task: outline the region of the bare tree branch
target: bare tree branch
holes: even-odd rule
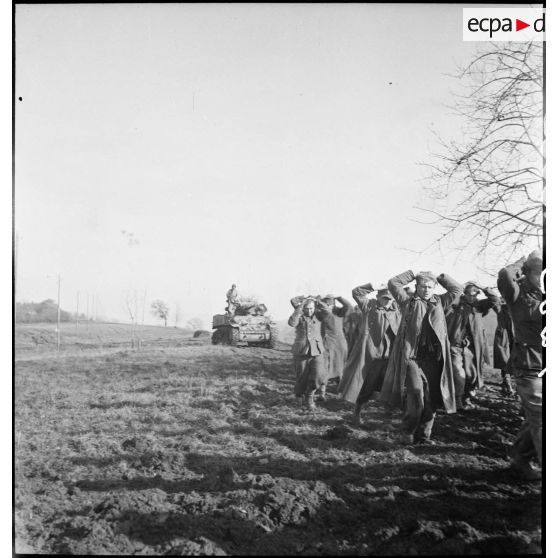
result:
[[[429,173],[423,185],[426,201],[425,206],[415,208],[436,217],[431,221],[422,223],[442,227],[438,237],[425,251],[451,243],[459,255],[469,252],[487,253],[488,261],[494,261],[495,267],[512,260],[532,242],[541,243],[543,232],[543,209],[542,198],[544,182],[543,115],[543,55],[541,43],[493,43],[475,55],[471,62],[458,70],[454,77],[459,80],[462,91],[454,94],[454,104],[449,107],[462,121],[463,138],[445,139],[434,133],[439,147],[437,152],[431,153],[431,160],[420,163]]]

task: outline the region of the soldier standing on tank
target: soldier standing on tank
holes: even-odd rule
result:
[[[447,328],[451,347],[451,358],[454,380],[457,408],[466,410],[475,408],[472,401],[477,389],[482,388],[484,384],[482,372],[483,363],[486,359],[486,346],[483,322],[482,318],[487,315],[489,311],[499,305],[499,297],[497,293],[488,288],[479,287],[474,281],[470,281],[465,284],[464,293],[456,303],[451,305],[446,311]],[[481,300],[477,298],[481,291],[485,294],[486,298]]]
[[[324,360],[325,360],[326,376],[325,382],[320,385],[316,399],[318,401],[325,401],[326,395],[327,382],[333,379],[339,381],[343,372],[348,352],[348,347],[343,328],[343,318],[350,310],[352,305],[348,300],[340,296],[336,296],[329,294],[322,298],[318,298],[316,304],[316,313],[321,321],[321,328],[325,351]],[[336,306],[336,302],[340,302],[341,306]]]
[[[303,397],[303,405],[310,410],[315,410],[314,393],[326,379],[326,372],[324,358],[325,349],[323,343],[321,331],[321,321],[315,313],[316,307],[315,298],[298,296],[290,300],[295,310],[288,320],[288,324],[295,329],[295,340],[291,351],[293,355],[293,362],[295,374],[295,397]],[[327,310],[322,310],[322,313],[327,314]]]
[[[227,306],[227,310],[229,314],[234,315],[238,304],[238,293],[237,289],[236,284],[232,284],[232,288],[228,290],[226,294]]]
[[[495,332],[493,350],[494,360],[493,364],[494,368],[500,370],[502,379],[501,390],[503,396],[516,396],[515,389],[513,385],[511,377],[510,358],[510,351],[513,344],[513,328],[512,321],[508,306],[503,298],[501,298],[499,306],[495,309],[497,313],[497,326]]]
[[[512,469],[529,480],[540,479],[540,471],[532,467],[531,460],[536,457],[542,466],[542,379],[539,375],[543,367],[542,338],[542,315],[540,307],[543,300],[541,285],[542,263],[542,253],[537,250],[530,253],[526,259],[522,258],[516,262],[500,270],[498,277],[498,287],[509,308],[512,320],[514,337],[511,353],[511,369],[515,378],[517,391],[521,399],[524,416],[524,420],[510,452]]]
[[[449,414],[456,411],[455,393],[450,354],[450,346],[446,327],[445,310],[459,298],[463,292],[462,286],[447,275],[443,274],[437,277],[430,272],[421,272],[416,275],[409,270],[391,279],[388,283],[389,290],[401,309],[401,323],[392,349],[379,399],[387,404],[403,406],[404,414],[402,419],[400,439],[404,443],[429,443],[437,408],[444,407]],[[404,286],[416,279],[416,292],[411,296],[405,291]],[[434,289],[438,283],[448,291],[441,295],[434,294]]]
[[[352,294],[362,312],[362,320],[359,337],[350,353],[339,388],[339,392],[344,399],[355,403],[355,407],[353,420],[355,425],[359,425],[362,406],[368,401],[378,396],[383,383],[390,353],[399,327],[401,316],[399,308],[385,284],[378,287],[375,299],[371,299],[367,296],[375,291],[371,282],[353,289]]]

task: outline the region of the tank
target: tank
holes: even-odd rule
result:
[[[229,312],[213,315],[213,326],[212,343],[235,346],[257,346],[269,348],[275,348],[277,344],[277,326],[267,314],[267,307],[255,300],[243,298],[238,301],[233,313]]]

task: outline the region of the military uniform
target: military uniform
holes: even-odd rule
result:
[[[296,308],[288,320],[288,324],[295,329],[295,340],[292,347],[293,361],[295,376],[295,395],[299,397],[303,396],[308,403],[313,403],[313,396],[317,388],[326,381],[326,371],[324,363],[324,355],[325,351],[321,331],[321,321],[316,314],[310,317],[303,315],[303,305],[299,297],[295,297],[290,303]]]
[[[537,265],[542,270],[542,258],[536,253],[532,253],[527,260],[523,259],[500,270],[498,278],[498,287],[508,306],[513,324],[513,344],[511,350],[511,370],[515,378],[517,390],[521,400],[525,418],[511,452],[514,460],[526,465],[535,454],[542,465],[542,378],[538,376],[543,367],[542,340],[542,317],[540,306],[543,299],[542,290],[529,282],[522,274],[526,267],[532,269]]]
[[[369,299],[367,295],[375,291],[371,283],[353,288],[352,295],[362,312],[360,334],[349,357],[339,388],[339,392],[344,399],[356,403],[355,416],[358,422],[360,409],[363,404],[372,399],[375,393],[379,393],[383,383],[390,353],[399,327],[401,316],[398,305],[393,300],[385,306],[379,306],[376,299]],[[386,293],[391,298],[390,292],[386,288]]]
[[[235,284],[226,292],[227,306],[227,310],[229,314],[234,315],[238,304],[238,292]]]
[[[447,326],[450,343],[450,349],[456,396],[456,401],[458,409],[468,405],[476,389],[482,388],[484,384],[482,370],[483,364],[486,360],[486,338],[482,318],[487,315],[489,311],[499,305],[499,296],[489,289],[482,289],[487,298],[469,303],[464,294],[456,304],[452,304],[446,311]]]
[[[436,408],[444,407],[449,414],[456,411],[455,393],[445,315],[445,310],[452,304],[457,301],[463,292],[463,287],[446,274],[439,275],[437,282],[448,291],[442,295],[433,295],[429,300],[425,300],[416,295],[409,295],[404,286],[414,280],[415,276],[412,271],[407,271],[391,279],[388,283],[390,291],[399,305],[402,313],[401,322],[390,356],[385,378],[380,395],[380,400],[386,403],[403,407],[402,432],[416,442],[429,439],[435,417]]]
[[[351,303],[342,297],[328,297],[317,301],[316,313],[321,321],[321,331],[325,349],[324,360],[326,371],[326,381],[320,386],[319,391],[321,398],[325,397],[327,381],[334,379],[340,379],[346,362],[348,351],[348,347],[343,328],[343,319],[351,307]],[[324,302],[329,300],[332,301],[338,300],[343,305],[340,307],[333,305],[330,310]]]
[[[360,323],[362,319],[362,314],[358,306],[355,306],[352,311],[347,314],[344,320],[343,327],[344,333],[347,340],[348,351],[348,355],[350,355],[355,344],[355,343],[359,337],[359,329]]]
[[[504,395],[513,395],[515,391],[512,385],[510,374],[511,373],[510,362],[510,351],[514,340],[512,319],[508,307],[503,298],[499,305],[496,309],[497,313],[497,326],[495,332],[493,348],[493,367],[501,371],[502,381],[502,391]]]

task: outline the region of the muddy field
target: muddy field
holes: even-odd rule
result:
[[[441,415],[434,428],[435,445],[404,447],[394,440],[398,414],[389,415],[372,404],[363,410],[363,427],[355,428],[348,424],[352,406],[332,396],[313,413],[304,411],[292,395],[293,381],[287,345],[278,350],[220,347],[190,343],[176,348],[153,346],[136,351],[105,347],[77,352],[19,351],[15,361],[15,483],[16,552],[204,555],[249,554],[337,555],[508,554],[541,552],[541,485],[517,481],[507,470],[506,450],[520,424],[519,402],[499,396],[498,376],[493,372],[475,410],[462,415]]]

